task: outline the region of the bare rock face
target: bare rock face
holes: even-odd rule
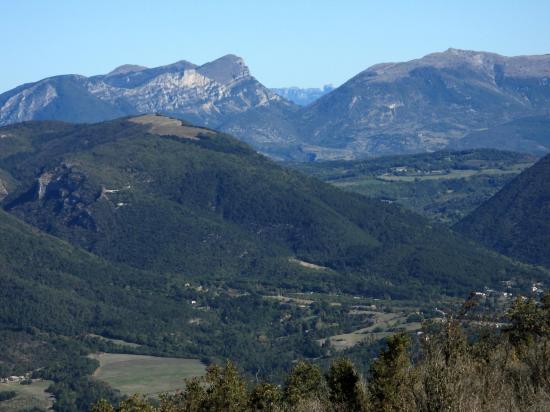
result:
[[[1,201],[8,195],[8,191],[4,183],[0,178],[0,201]]]
[[[89,182],[85,174],[66,164],[62,164],[54,168],[41,172],[37,177],[34,185],[26,192],[9,203],[6,208],[16,214],[31,210],[43,209],[55,214],[68,224],[80,226],[89,229],[95,229],[95,223],[91,209],[95,202],[101,197],[102,189]]]

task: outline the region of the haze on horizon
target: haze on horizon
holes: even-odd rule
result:
[[[471,0],[443,2],[433,1],[411,2],[403,0],[389,3],[353,0],[342,2],[324,0],[295,2],[283,0],[274,4],[244,0],[230,2],[161,0],[154,2],[140,0],[111,2],[104,0],[86,3],[63,0],[48,2],[30,0],[23,2],[0,2],[0,15],[4,17],[0,29],[0,34],[4,40],[0,76],[0,93],[22,84],[61,74],[75,73],[89,76],[108,72],[121,64],[136,64],[152,67],[172,63],[182,59],[201,64],[229,53],[236,54],[244,58],[256,78],[269,87],[319,87],[330,82],[336,86],[375,63],[409,60],[450,47],[495,52],[506,56],[550,53],[550,2],[539,0],[517,2],[510,0],[489,0],[482,3]]]

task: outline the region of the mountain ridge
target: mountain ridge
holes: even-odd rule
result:
[[[443,149],[454,141],[458,141],[469,132],[492,126],[521,117],[550,113],[550,55],[506,57],[491,53],[450,49],[445,52],[432,54],[407,62],[374,65],[355,76],[334,91],[322,97],[302,112],[302,122],[300,130],[304,141],[314,146],[328,146],[337,150],[350,152],[353,156],[364,155],[380,155],[429,151]]]
[[[550,115],[550,55],[505,57],[494,53],[449,49],[406,62],[376,64],[359,73],[339,87],[311,102],[308,92],[298,90],[296,101],[303,95],[308,106],[300,106],[280,96],[276,92],[289,97],[297,92],[291,88],[270,90],[253,77],[243,59],[234,55],[227,55],[202,65],[196,65],[185,60],[154,68],[123,66],[106,75],[87,77],[75,75],[57,76],[21,86],[0,95],[0,125],[31,119],[44,120],[49,119],[78,122],[95,122],[124,116],[155,112],[181,118],[196,124],[225,131],[252,145],[257,150],[279,160],[312,160],[355,159],[372,156],[428,152],[457,146],[464,136],[522,118]]]
[[[167,65],[153,68],[131,65],[120,66],[108,74],[88,77],[77,75],[61,75],[22,85],[0,95],[0,126],[28,120],[57,120],[81,123],[91,123],[131,115],[156,112],[179,117],[207,127],[221,128],[232,132],[261,150],[264,142],[279,144],[281,142],[287,143],[289,135],[285,130],[286,117],[291,117],[297,106],[269,90],[254,78],[242,58],[229,54],[202,65],[197,65],[184,60]],[[246,122],[238,122],[243,116],[247,117]]]

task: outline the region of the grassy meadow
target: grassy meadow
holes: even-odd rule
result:
[[[100,361],[100,367],[94,372],[94,377],[105,382],[125,395],[139,394],[149,396],[155,396],[161,393],[182,389],[184,380],[192,377],[204,375],[205,365],[198,360],[193,359],[167,358],[151,356],[123,354],[100,353],[89,356]]]

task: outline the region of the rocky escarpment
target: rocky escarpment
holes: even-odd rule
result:
[[[0,201],[1,201],[8,195],[8,191],[4,182],[0,179]]]
[[[61,165],[52,169],[42,171],[28,190],[13,199],[6,205],[6,209],[18,214],[37,209],[43,209],[53,213],[69,225],[76,225],[88,229],[96,229],[91,207],[101,196],[101,188],[89,182],[86,175],[73,166],[62,163]]]

